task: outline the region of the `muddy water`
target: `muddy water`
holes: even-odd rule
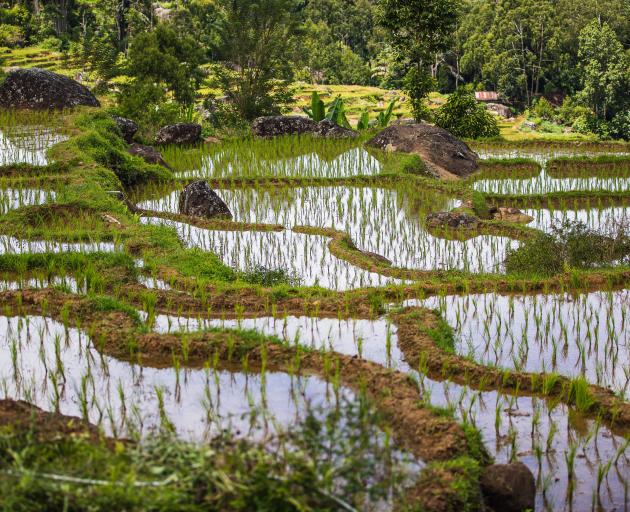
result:
[[[624,505],[630,506],[626,489],[630,481],[630,452],[622,436],[615,435],[606,427],[579,415],[576,411],[561,404],[550,404],[544,400],[530,397],[516,397],[491,391],[481,392],[447,381],[441,382],[432,380],[410,368],[398,346],[395,326],[389,324],[386,319],[368,320],[337,320],[297,317],[230,320],[207,320],[161,315],[156,318],[155,328],[159,333],[221,326],[228,327],[252,328],[270,335],[275,335],[291,344],[297,341],[305,346],[318,349],[326,348],[350,355],[359,355],[368,360],[409,373],[419,382],[420,396],[434,405],[451,408],[460,419],[472,422],[480,429],[485,445],[497,462],[504,463],[514,459],[523,461],[532,471],[537,479],[537,509],[569,510],[567,492],[569,480],[565,455],[575,450],[573,510],[589,510],[593,497],[597,498],[596,487],[598,468],[615,459],[600,489],[600,500],[604,508],[622,510]]]
[[[302,285],[316,285],[336,290],[344,290],[372,286],[381,286],[401,281],[360,269],[332,255],[328,248],[329,239],[325,237],[301,234],[290,231],[274,232],[238,232],[206,230],[178,222],[154,218],[142,218],[142,222],[170,226],[176,228],[180,237],[188,247],[195,247],[215,253],[227,265],[242,271],[253,270],[260,266],[270,269],[284,269],[292,276],[299,278]]]
[[[316,376],[297,376],[281,372],[250,373],[211,369],[151,368],[119,361],[99,354],[85,335],[73,328],[67,329],[58,322],[38,316],[0,318],[0,397],[26,400],[46,410],[86,417],[93,423],[101,426],[107,434],[119,436],[138,435],[144,436],[165,428],[174,428],[178,435],[186,440],[200,441],[218,435],[221,430],[228,429],[237,436],[264,442],[271,451],[280,442],[280,449],[292,449],[273,435],[302,423],[308,414],[323,420],[329,412],[342,410],[348,402],[356,402],[354,393],[347,388],[334,386]],[[338,443],[356,443],[351,436],[369,436],[369,447],[363,441],[359,448],[370,461],[372,475],[390,474],[393,468],[403,480],[395,485],[405,486],[413,483],[424,466],[423,462],[393,447],[375,424],[357,424],[353,416],[341,417],[327,424],[327,432],[321,436],[322,447],[331,444],[326,457],[339,451]],[[392,503],[366,498],[366,506],[362,510],[379,511],[392,509]]]
[[[229,328],[252,329],[270,336],[276,336],[290,345],[299,344],[314,350],[328,350],[346,354],[356,355],[390,368],[407,372],[410,368],[404,360],[396,342],[396,327],[386,319],[370,320],[357,319],[347,320],[289,316],[281,318],[268,317],[235,319],[198,319],[165,315],[159,315],[155,317],[154,330],[161,333],[184,331],[195,331],[214,327]]]
[[[30,288],[39,289],[54,287],[60,287],[72,293],[86,293],[86,285],[85,281],[79,283],[74,277],[68,276],[54,276],[50,278],[38,278],[32,277],[19,280],[0,280],[0,292],[26,289]]]
[[[0,215],[4,215],[11,210],[26,206],[37,205],[49,202],[54,202],[56,198],[56,193],[53,191],[47,191],[39,189],[27,189],[5,188],[0,190]]]
[[[13,254],[44,253],[51,252],[55,253],[66,252],[79,252],[83,253],[100,252],[113,252],[123,249],[110,242],[84,242],[74,243],[56,242],[44,240],[23,240],[13,237],[5,235],[0,235],[0,254]]]
[[[452,269],[466,270],[472,272],[500,272],[507,248],[516,247],[518,243],[508,238],[482,235],[464,241],[443,239],[432,235],[425,229],[425,217],[428,212],[448,210],[458,206],[459,202],[431,193],[408,194],[404,190],[352,187],[305,187],[274,190],[222,190],[218,192],[227,204],[237,221],[280,224],[288,228],[299,225],[307,225],[317,227],[331,227],[348,233],[359,249],[382,255],[392,261],[394,266],[419,270]],[[139,207],[152,210],[177,212],[180,190],[165,193],[157,199],[140,201]]]
[[[514,194],[522,195],[541,194],[556,192],[583,191],[599,190],[604,191],[626,191],[630,189],[630,177],[598,177],[552,178],[546,171],[547,162],[553,158],[568,156],[597,156],[592,153],[561,151],[546,151],[540,152],[524,150],[509,150],[507,151],[478,151],[481,158],[527,158],[535,160],[542,165],[541,171],[537,176],[529,178],[497,179],[482,178],[473,183],[473,189],[483,192],[503,195]],[[622,155],[627,153],[598,153],[597,155],[611,154],[616,155]]]
[[[0,165],[5,165],[21,163],[25,163],[33,165],[44,165],[48,163],[46,153],[48,149],[67,138],[47,128],[39,127],[26,127],[22,127],[4,131],[0,130]]]
[[[597,292],[575,295],[521,295],[511,296],[492,294],[434,297],[418,303],[432,309],[440,309],[459,337],[456,352],[485,364],[531,372],[555,372],[568,377],[584,377],[590,382],[610,389],[630,399],[630,290],[611,292]],[[410,300],[410,306],[418,302]]]
[[[263,154],[248,146],[247,141],[243,141],[239,148],[225,147],[209,153],[199,153],[185,170],[181,169],[181,159],[176,156],[171,160],[167,151],[164,157],[176,168],[178,177],[195,178],[248,176],[299,177],[337,178],[361,175],[374,175],[383,172],[382,164],[361,147],[348,148],[346,143],[342,143],[345,148],[335,151],[335,146],[339,145],[338,140],[330,144],[331,155],[319,154],[313,151],[293,156],[295,152],[279,147],[275,155]],[[269,141],[268,145],[281,144],[281,141]]]
[[[65,329],[62,323],[41,317],[0,317],[0,349],[4,355],[0,360],[0,392],[5,397],[26,400],[48,410],[58,409],[64,414],[82,416],[85,411],[91,423],[102,425],[109,434],[125,435],[137,430],[144,435],[159,428],[163,421],[159,404],[161,398],[163,413],[183,438],[202,439],[230,423],[238,430],[246,433],[258,413],[264,421],[254,427],[261,436],[265,427],[273,432],[274,422],[285,427],[305,416],[308,410],[320,407],[331,409],[343,398],[352,399],[353,393],[343,388],[336,390],[322,379],[313,376],[298,377],[279,372],[267,372],[264,376],[231,371],[155,369],[119,361],[99,354],[86,336],[76,329]]]

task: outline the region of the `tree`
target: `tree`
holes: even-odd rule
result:
[[[204,75],[200,67],[203,57],[203,53],[196,41],[189,36],[183,35],[167,24],[159,24],[154,31],[141,33],[133,38],[130,44],[128,60],[125,72],[131,80],[122,87],[118,97],[119,110],[122,115],[131,117],[148,127],[152,125],[174,121],[182,107],[187,108],[194,104],[196,91]]]
[[[622,45],[614,32],[607,23],[600,23],[598,19],[594,20],[580,32],[578,57],[580,62],[583,88],[579,96],[592,108],[600,119],[610,119],[623,103],[626,95],[627,73],[629,63]]]
[[[462,86],[449,96],[447,101],[438,111],[435,117],[435,123],[460,138],[484,138],[495,137],[499,135],[499,128],[495,117],[481,104],[477,102],[471,89],[465,86]]]
[[[416,120],[426,111],[423,107],[424,101],[430,91],[429,87],[433,82],[428,67],[434,60],[435,55],[448,49],[452,35],[456,28],[459,11],[459,0],[381,0],[379,18],[380,23],[388,32],[391,43],[400,58],[408,60],[411,67],[405,79],[405,88],[409,96]]]
[[[219,31],[220,41],[218,53],[223,63],[215,68],[216,80],[230,102],[243,119],[250,120],[263,115],[278,114],[284,106],[293,101],[289,88],[294,73],[291,59],[296,35],[298,31],[298,19],[295,11],[296,7],[293,0],[222,0],[223,18]]]

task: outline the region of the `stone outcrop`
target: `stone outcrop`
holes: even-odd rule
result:
[[[201,125],[194,123],[178,123],[176,124],[166,126],[160,129],[156,135],[156,144],[161,145],[188,145],[195,144],[201,141]]]
[[[89,89],[72,79],[43,69],[35,68],[28,69],[18,69],[9,73],[0,85],[0,107],[4,108],[41,110],[70,108],[80,106],[86,106],[97,107],[101,105]]]
[[[476,229],[479,225],[480,221],[477,217],[461,212],[451,211],[453,212],[441,212],[428,214],[426,218],[427,227],[439,229]]]
[[[512,113],[509,107],[498,103],[486,103],[486,109],[502,118],[507,119],[512,117]]]
[[[534,219],[517,208],[509,207],[499,207],[497,208],[491,209],[491,213],[494,219],[509,222],[516,223],[527,224],[533,221]]]
[[[132,155],[140,157],[148,163],[153,164],[160,165],[170,170],[170,166],[166,163],[162,157],[161,153],[153,147],[134,143],[128,148],[128,152]]]
[[[522,512],[535,509],[535,500],[536,488],[533,473],[521,462],[506,464],[494,464],[485,468],[480,480],[482,491],[487,505],[495,512]]]
[[[409,125],[393,125],[385,129],[365,144],[382,150],[418,154],[423,160],[431,173],[450,180],[468,177],[478,169],[478,156],[462,141],[444,129],[424,123]]]
[[[123,138],[127,143],[131,144],[135,134],[139,128],[137,124],[133,121],[129,119],[117,116],[113,116],[115,121],[122,134]]]
[[[287,135],[300,135],[309,134],[315,136],[330,138],[353,138],[359,135],[352,130],[342,127],[331,121],[326,119],[318,123],[306,117],[300,116],[267,116],[255,119],[252,124],[252,131],[255,136],[260,137],[271,137]]]
[[[227,205],[209,186],[205,180],[199,180],[191,183],[184,188],[179,198],[179,213],[186,215],[207,218],[226,218],[231,219],[232,215]]]
[[[317,125],[314,121],[309,118],[301,116],[266,116],[255,119],[252,124],[252,131],[255,136],[260,137],[271,137],[287,135],[300,135],[313,133]]]
[[[331,120],[325,119],[316,124],[314,131],[312,132],[314,136],[329,138],[354,138],[358,137],[358,133],[350,129],[338,125]]]

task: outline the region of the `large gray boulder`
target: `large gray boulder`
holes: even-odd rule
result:
[[[170,170],[171,170],[170,166],[165,162],[160,152],[153,147],[134,143],[127,150],[129,154],[140,157],[146,162],[150,164],[160,165]]]
[[[464,178],[474,173],[478,168],[478,157],[465,143],[442,128],[424,123],[409,125],[393,125],[385,129],[365,144],[382,150],[417,154],[422,158],[430,172],[444,179],[455,179]]]
[[[161,145],[186,145],[195,144],[201,141],[201,133],[202,129],[201,125],[194,123],[178,123],[176,124],[166,126],[160,129],[156,135],[156,144]]]
[[[127,143],[131,144],[135,134],[139,128],[137,124],[132,120],[118,116],[114,116],[114,120],[122,134],[123,138]]]
[[[521,512],[535,509],[535,501],[536,489],[534,476],[527,466],[521,462],[506,464],[494,464],[485,468],[480,480],[481,488],[487,505],[495,512]]]
[[[209,186],[205,180],[199,180],[191,183],[184,188],[179,198],[179,212],[182,214],[196,217],[211,218],[226,218],[231,219],[232,215],[228,207],[225,203]]]
[[[309,118],[301,116],[266,116],[255,119],[252,124],[252,131],[255,136],[260,137],[271,137],[287,135],[300,135],[313,133],[317,125],[314,121]]]
[[[306,117],[300,116],[266,116],[255,119],[252,124],[252,131],[255,137],[271,137],[289,135],[300,135],[309,134],[317,137],[336,138],[354,138],[359,135],[352,130],[342,127],[331,121],[326,119],[318,123]]]
[[[332,121],[327,119],[325,119],[316,124],[315,128],[312,132],[314,136],[329,138],[354,138],[358,137],[358,133],[350,129],[338,125]]]
[[[101,106],[95,96],[84,86],[72,79],[43,69],[35,68],[18,69],[9,73],[0,85],[0,107],[18,109],[31,109],[38,110],[70,108],[80,106],[89,106],[96,107]]]

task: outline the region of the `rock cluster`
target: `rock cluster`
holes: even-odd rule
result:
[[[450,229],[476,229],[480,222],[478,218],[474,216],[465,213],[452,211],[453,212],[441,212],[428,214],[426,218],[427,226],[431,228]]]
[[[227,205],[209,186],[206,180],[200,180],[188,184],[183,190],[179,198],[179,213],[186,215],[207,218],[226,218],[231,219],[232,215]]]
[[[35,68],[14,70],[7,75],[0,85],[0,107],[6,108],[43,110],[50,109],[61,109],[82,106],[88,106],[97,107],[101,105],[89,89],[72,79],[43,69]]]
[[[509,222],[527,224],[533,221],[533,217],[526,214],[517,208],[509,207],[500,207],[489,210],[494,219]]]

